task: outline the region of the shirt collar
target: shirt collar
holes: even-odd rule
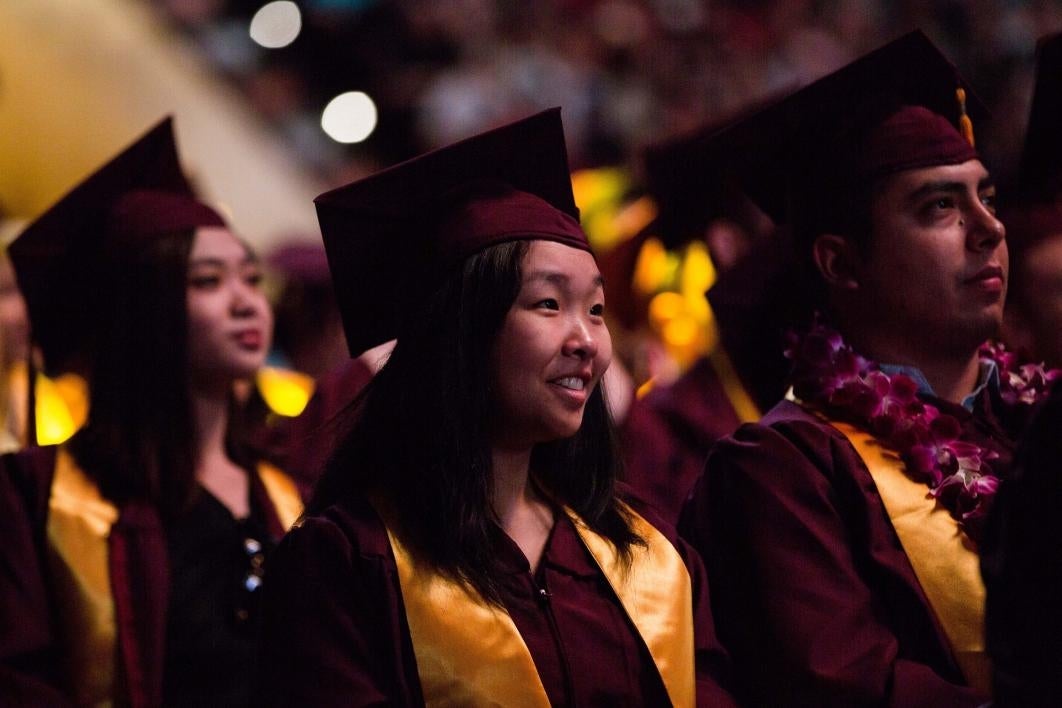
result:
[[[966,396],[961,402],[962,407],[969,411],[973,410],[975,400],[987,387],[994,391],[999,390],[999,374],[996,362],[990,359],[980,359],[977,384],[971,393]],[[882,372],[890,376],[897,374],[904,374],[914,380],[917,386],[919,394],[937,397],[928,381],[919,369],[911,366],[891,364],[881,364],[879,367]]]

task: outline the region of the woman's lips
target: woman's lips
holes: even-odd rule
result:
[[[250,330],[243,330],[238,332],[233,335],[234,338],[240,346],[246,349],[257,350],[261,348],[263,344],[263,336],[261,331],[252,329]]]

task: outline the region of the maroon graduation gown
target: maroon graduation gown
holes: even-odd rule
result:
[[[64,677],[58,669],[61,627],[57,627],[45,559],[47,514],[57,448],[33,448],[0,457],[0,678],[0,706],[69,706]],[[110,579],[115,606],[118,652],[116,666],[118,705],[153,706],[161,704],[169,578],[166,536],[156,508],[144,503],[123,503],[108,538]],[[265,511],[269,533],[278,539],[284,532],[269,496],[256,475],[251,475],[253,502]]]
[[[266,619],[262,663],[262,699],[269,705],[349,706],[358,705],[421,705],[423,701],[395,564],[386,530],[372,508],[364,500],[349,500],[309,518],[289,534],[273,558],[266,590]],[[501,588],[504,603],[529,650],[553,705],[668,705],[667,693],[648,651],[566,516],[560,514],[534,579],[525,556],[512,541],[500,533],[496,551],[507,572]],[[690,573],[693,586],[698,704],[708,706],[734,706],[725,688],[729,661],[714,636],[703,567],[696,555],[670,531],[654,522],[678,549]],[[544,587],[550,592],[547,599],[538,590]]]
[[[683,533],[705,557],[713,592],[713,606],[721,638],[733,656],[737,692],[754,704],[798,706],[977,706],[988,700],[967,687],[896,535],[865,464],[843,434],[791,402],[781,402],[758,424],[745,425],[714,449],[683,515]],[[983,396],[976,416],[955,405],[934,399],[931,403],[958,418],[968,438],[997,451],[1001,457],[992,464],[998,471],[1008,467],[1013,447],[993,417]]]
[[[639,497],[647,501],[671,524],[677,523],[683,504],[703,469],[705,460],[713,443],[737,429],[741,422],[724,390],[716,372],[707,358],[702,358],[686,373],[670,386],[655,389],[632,405],[621,432],[626,468],[625,480]]]

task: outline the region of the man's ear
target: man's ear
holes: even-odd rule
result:
[[[854,290],[859,288],[859,271],[860,259],[852,243],[846,238],[833,234],[821,234],[815,240],[812,246],[812,254],[813,260],[822,277],[830,287],[848,290]]]

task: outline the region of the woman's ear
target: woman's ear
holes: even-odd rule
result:
[[[833,234],[822,234],[816,238],[812,246],[812,256],[815,264],[822,277],[830,287],[848,290],[855,290],[859,288],[859,257],[852,243],[847,239],[841,236]]]

